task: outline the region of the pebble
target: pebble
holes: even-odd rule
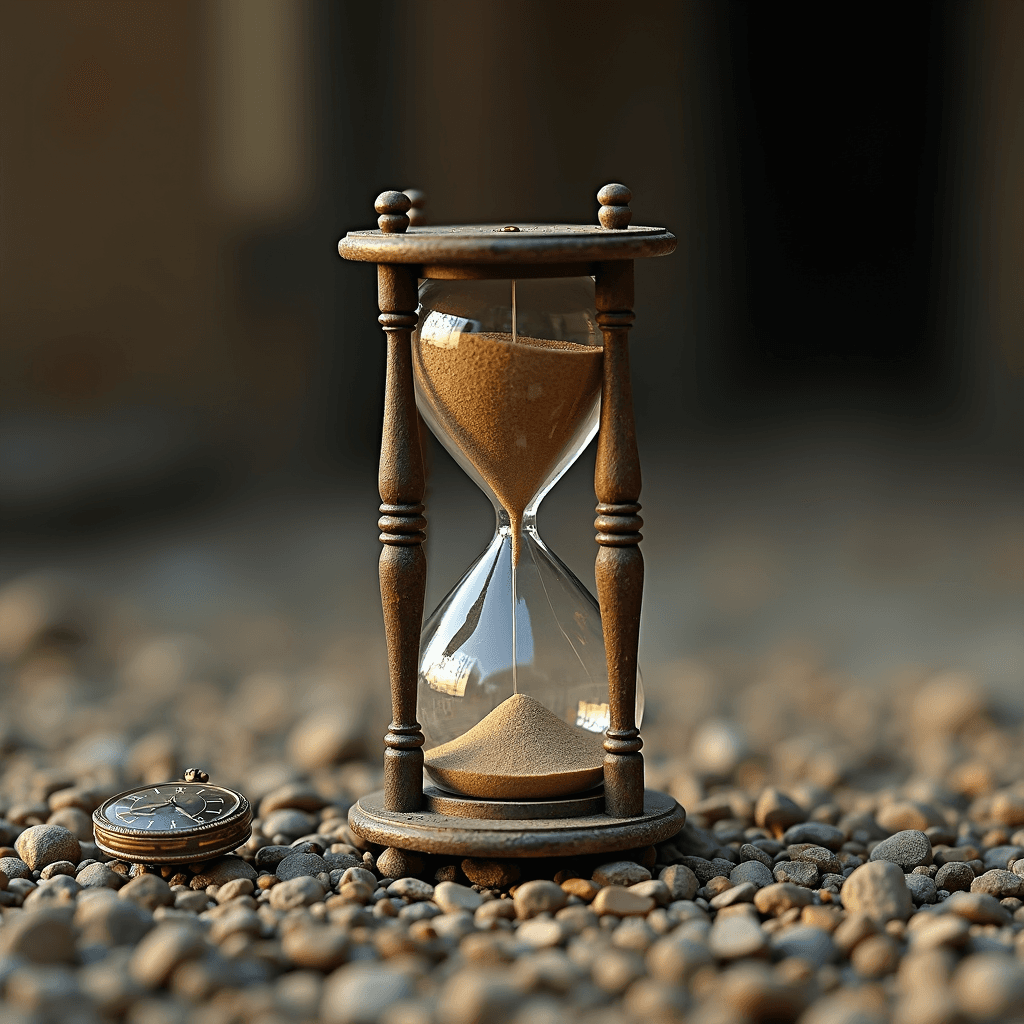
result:
[[[319,879],[304,875],[281,882],[269,890],[269,905],[276,910],[286,911],[316,903],[324,899],[325,890]]]
[[[867,937],[854,948],[850,956],[851,964],[858,976],[867,980],[876,980],[895,972],[899,965],[900,951],[898,943],[888,934],[876,934]]]
[[[776,882],[785,882],[805,887],[811,889],[818,887],[820,879],[817,867],[812,863],[804,861],[783,861],[776,865],[773,876]]]
[[[838,853],[846,839],[846,835],[840,828],[826,823],[808,821],[789,827],[781,838],[783,843],[787,846],[807,843],[822,846]]]
[[[173,906],[174,897],[166,881],[158,875],[150,874],[141,874],[130,880],[119,889],[118,896],[122,899],[129,899],[146,908],[152,910],[159,906]]]
[[[561,881],[561,887],[568,895],[576,897],[588,903],[592,901],[594,897],[600,889],[599,885],[591,880],[578,878],[572,878]]]
[[[959,891],[969,891],[976,877],[973,871],[966,863],[956,862],[947,862],[938,868],[934,881],[938,889],[942,889],[950,892]]]
[[[617,861],[604,864],[594,870],[592,876],[593,881],[600,886],[607,886],[611,885],[626,886],[649,880],[652,872],[639,864],[629,861]]]
[[[46,865],[41,871],[39,876],[43,879],[50,879],[57,875],[68,875],[73,877],[77,874],[77,869],[75,863],[68,861],[57,861]]]
[[[994,897],[987,893],[971,892],[954,892],[943,902],[943,909],[948,913],[956,914],[976,924],[989,924],[1004,925],[1010,923],[1011,915]]]
[[[771,869],[758,860],[751,860],[739,864],[730,871],[729,880],[733,885],[740,885],[748,883],[758,888],[773,884],[775,880]]]
[[[771,947],[776,956],[798,958],[819,968],[835,959],[838,953],[829,930],[807,924],[798,924],[777,933],[771,940]]]
[[[513,861],[467,858],[461,861],[460,867],[466,878],[473,884],[478,884],[487,888],[507,889],[518,882],[521,876],[520,867]]]
[[[708,944],[711,951],[718,959],[731,960],[743,957],[756,956],[767,950],[769,938],[757,922],[745,915],[721,918],[714,923],[708,937]]]
[[[332,971],[347,960],[350,947],[350,938],[344,930],[330,925],[312,924],[305,924],[301,926],[290,929],[285,933],[281,944],[283,952],[290,962],[298,967],[325,972]]]
[[[280,786],[263,797],[259,804],[259,817],[265,819],[271,812],[285,808],[297,809],[309,812],[319,811],[326,806],[327,802],[315,787],[305,782],[295,781]]]
[[[786,849],[791,862],[806,862],[814,864],[821,875],[832,873],[841,874],[843,870],[843,866],[836,854],[828,848],[813,844],[793,844]]]
[[[606,886],[600,890],[591,904],[592,911],[599,916],[606,914],[620,916],[626,916],[638,914],[646,914],[655,907],[655,902],[652,897],[640,895],[620,886]],[[518,891],[516,896],[518,900]]]
[[[1010,897],[1020,897],[1024,892],[1024,878],[1008,870],[992,869],[975,878],[970,886],[970,892],[986,893],[999,899]]]
[[[330,873],[330,868],[326,860],[318,855],[311,853],[294,853],[279,861],[275,873],[280,880],[285,881],[302,876],[316,877],[324,872]]]
[[[664,906],[673,901],[673,896],[668,887],[662,880],[653,878],[628,886],[629,891],[639,896],[652,898],[657,906]]]
[[[233,856],[225,856],[209,864],[192,878],[190,885],[193,889],[204,889],[211,885],[221,885],[239,878],[246,878],[255,883],[258,873],[255,868],[243,859]]]
[[[841,901],[844,908],[852,912],[860,912],[882,923],[891,920],[905,921],[913,911],[913,899],[904,879],[904,873],[898,866],[887,861],[874,861],[856,868],[845,882],[841,894]]]
[[[15,843],[15,847],[21,860],[26,863],[31,870],[39,870],[49,864],[59,861],[70,861],[77,863],[81,858],[81,849],[79,840],[72,832],[60,825],[36,825],[28,828],[19,835]],[[0,867],[10,878],[10,874],[0,863]]]
[[[470,888],[451,881],[444,881],[435,886],[433,899],[445,914],[463,911],[472,913],[481,906],[483,900],[479,893]]]
[[[321,709],[298,722],[288,736],[287,749],[290,759],[303,769],[312,770],[347,761],[362,753],[365,743],[365,732],[361,718],[342,710],[330,711]]]
[[[769,787],[764,789],[758,798],[754,810],[754,819],[757,826],[767,830],[778,837],[782,836],[788,829],[806,820],[806,814],[792,799],[776,789]]]
[[[128,963],[128,975],[143,988],[157,988],[167,981],[171,973],[179,964],[202,955],[205,945],[200,928],[183,922],[162,922],[143,937],[136,947]]]
[[[766,886],[758,890],[754,896],[754,903],[760,913],[777,916],[791,909],[805,907],[813,901],[813,895],[807,888],[786,882],[781,882]]]
[[[49,964],[74,963],[77,958],[74,930],[72,926],[73,908],[68,906],[42,908],[21,913],[10,921],[6,920],[0,931],[0,956],[15,958],[19,957],[36,964]]]
[[[154,921],[152,913],[144,907],[131,901],[121,901],[108,889],[100,889],[79,897],[75,911],[73,921],[80,934],[80,940],[84,946],[126,946],[136,943],[153,927]]]
[[[953,977],[951,987],[957,1006],[967,1016],[974,1019],[998,1021],[1018,1017],[1024,1001],[1024,968],[1013,958],[1000,954],[986,953],[967,957],[957,968]]]
[[[940,811],[928,804],[917,801],[896,801],[880,808],[874,816],[880,827],[890,833],[898,833],[905,830],[922,832],[929,827],[944,825],[944,820]]]
[[[710,906],[717,910],[743,903],[753,903],[755,894],[759,888],[750,882],[742,882],[724,891],[713,898],[710,902]]]
[[[314,831],[317,823],[316,817],[306,812],[291,808],[282,808],[271,813],[262,822],[262,829],[267,836],[286,836],[292,839],[297,839]]]
[[[663,868],[658,877],[668,888],[673,900],[692,900],[701,884],[693,871],[684,864],[676,864]]]
[[[910,891],[914,904],[918,906],[935,903],[937,896],[937,887],[935,882],[927,875],[913,873],[904,875],[904,881]]]
[[[907,829],[896,833],[887,839],[881,841],[875,846],[870,855],[870,861],[884,860],[898,865],[906,873],[917,867],[932,864],[932,849],[930,840],[922,830]]]
[[[529,919],[541,913],[554,913],[566,905],[569,895],[554,882],[541,879],[536,879],[521,884],[516,890],[513,899],[517,917],[521,920]],[[602,913],[594,907],[596,913]],[[600,891],[595,899],[600,897]]]

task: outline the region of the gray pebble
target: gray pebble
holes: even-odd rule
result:
[[[264,819],[262,825],[264,834],[270,836],[284,835],[294,840],[314,831],[318,820],[312,815],[300,810],[288,808],[283,808],[273,812]]]
[[[339,968],[325,981],[318,1018],[326,1024],[363,1024],[381,1019],[384,1012],[390,1005],[413,996],[415,992],[414,979],[407,973],[376,964],[352,963]],[[474,1018],[464,1012],[460,1012],[447,1019],[474,1024]],[[462,989],[463,999],[468,993],[464,985]]]
[[[683,864],[677,864],[664,868],[659,874],[659,879],[666,884],[674,900],[692,900],[701,884],[692,870]]]
[[[442,881],[435,888],[433,899],[445,914],[453,914],[463,911],[472,913],[483,903],[482,898],[479,893],[470,888],[451,881]]]
[[[315,878],[303,875],[280,882],[269,890],[269,902],[271,907],[276,910],[286,911],[305,906],[322,901],[325,895],[325,890],[321,883]]]
[[[735,866],[729,874],[729,880],[735,885],[740,885],[744,883],[750,883],[757,889],[773,884],[775,880],[771,870],[759,860],[750,860]]]
[[[758,955],[767,947],[768,937],[758,923],[746,914],[731,914],[727,917],[719,917],[712,927],[708,937],[709,948],[717,958],[729,960]]]
[[[204,889],[210,885],[221,885],[238,878],[247,878],[255,883],[258,876],[256,869],[246,861],[236,856],[225,856],[209,864],[200,872],[194,876],[189,885],[194,889]]]
[[[181,921],[167,921],[159,924],[140,941],[129,962],[129,975],[139,984],[146,988],[155,988],[165,983],[173,970],[184,961],[194,959],[202,954],[205,946],[202,933],[198,927]]]
[[[23,878],[29,878],[33,872],[29,865],[19,858],[11,857],[0,857],[0,870],[8,879]]]
[[[943,904],[943,908],[947,912],[956,914],[976,924],[990,924],[1003,925],[1011,923],[1011,915],[994,897],[986,893],[970,892],[953,892]]]
[[[525,920],[545,912],[554,913],[566,905],[568,896],[555,882],[542,879],[535,879],[522,884],[516,891],[513,900],[517,916],[521,920]]]
[[[788,828],[781,840],[787,847],[791,845],[807,843],[823,846],[831,850],[838,852],[847,837],[841,828],[824,823],[816,822],[804,822]]]
[[[415,902],[401,907],[398,912],[398,916],[402,921],[411,922],[417,920],[430,919],[443,913],[439,906],[428,900]],[[501,901],[510,903],[512,901]]]
[[[387,887],[388,896],[395,896],[404,898],[413,902],[431,900],[434,893],[434,887],[428,883],[413,877],[398,878]]]
[[[269,845],[260,848],[257,852],[254,861],[255,867],[259,870],[274,872],[278,864],[287,857],[292,855],[296,852],[291,846],[279,846]]]
[[[975,879],[974,871],[965,863],[952,861],[946,863],[939,867],[934,880],[938,889],[950,891],[969,891]]]
[[[841,874],[844,867],[834,852],[825,847],[813,844],[795,844],[788,847],[787,851],[791,861],[802,861],[814,864],[817,868],[820,874]]]
[[[107,888],[116,890],[121,888],[127,881],[124,877],[111,869],[105,864],[95,862],[78,871],[76,879],[83,888]]]
[[[795,957],[808,962],[819,968],[834,960],[838,952],[829,932],[825,929],[808,925],[799,925],[775,934],[771,943],[773,951],[781,957]]]
[[[78,838],[72,832],[60,825],[37,825],[26,829],[15,842],[15,847],[21,859],[33,870],[38,870],[55,861],[71,861],[77,864],[81,857],[81,849]]]
[[[749,843],[746,843],[741,846],[739,851],[741,862],[757,860],[762,863],[768,868],[772,868],[773,858],[765,850]]]
[[[326,861],[320,856],[310,853],[295,853],[285,858],[276,866],[276,876],[283,881],[303,876],[315,877],[324,872],[329,874],[330,870]]]
[[[983,854],[983,863],[986,869],[1008,869],[1011,860],[1015,860],[1024,856],[1024,847],[1013,845],[1003,845],[990,848]]]
[[[150,910],[154,910],[157,906],[171,906],[174,902],[174,897],[166,881],[158,875],[148,874],[141,874],[130,880],[119,890],[118,895],[121,899],[129,899]]]
[[[870,861],[885,861],[896,864],[906,873],[921,865],[929,865],[932,861],[932,850],[930,841],[923,831],[908,829],[896,833],[887,839],[881,841],[875,846],[870,855]]]
[[[12,919],[6,919],[0,933],[0,954],[11,957],[19,957],[36,964],[51,964],[72,963],[76,962],[75,934],[71,924],[72,906],[60,906],[21,912]]]
[[[928,875],[913,873],[904,874],[905,883],[910,891],[914,902],[917,906],[936,903],[937,885]]]
[[[818,888],[820,877],[817,867],[812,863],[805,861],[785,861],[777,864],[774,870],[774,881],[779,882],[787,882],[809,888]]]
[[[332,971],[346,961],[349,951],[350,943],[348,934],[340,928],[317,924],[310,924],[288,930],[282,939],[282,948],[285,955],[295,966],[324,972]]]
[[[827,873],[820,878],[820,888],[826,888],[837,891],[841,890],[847,876],[843,874]]]
[[[76,873],[76,864],[70,861],[57,861],[47,865],[41,871],[39,876],[43,879],[50,879],[57,875],[68,875],[74,877]]]
[[[629,861],[616,861],[604,864],[595,869],[592,875],[594,882],[601,886],[618,885],[627,887],[636,883],[649,880],[651,876],[650,871],[639,864]]]
[[[905,921],[913,911],[913,899],[904,879],[904,872],[896,865],[887,861],[875,861],[856,868],[843,885],[841,896],[843,907],[851,913],[863,913],[878,923],[893,920]]]

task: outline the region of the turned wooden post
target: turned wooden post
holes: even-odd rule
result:
[[[636,443],[629,368],[628,333],[634,319],[633,260],[599,263],[596,278],[596,309],[604,346],[602,399],[595,479],[598,553],[595,570],[608,668],[610,719],[604,742],[605,813],[619,817],[641,816],[644,805],[644,771],[641,740],[635,717],[638,643],[644,573],[639,496],[641,488],[641,474]],[[608,185],[598,193],[600,223],[609,230],[628,226],[630,191],[621,185]]]
[[[400,264],[378,264],[379,321],[387,336],[387,364],[383,434],[379,471],[381,551],[379,570],[394,717],[384,738],[385,805],[389,811],[418,812],[422,804],[423,735],[416,716],[419,646],[427,568],[423,549],[426,521],[423,515],[424,471],[412,372],[411,333],[417,322],[417,280],[414,267]],[[404,232],[408,226],[409,197],[399,192],[384,192],[375,202],[380,230],[385,233]]]

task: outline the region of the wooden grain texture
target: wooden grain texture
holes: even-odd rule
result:
[[[508,800],[490,800],[455,795],[437,787],[429,786],[424,791],[424,807],[428,810],[451,817],[485,818],[510,820],[568,818],[593,815],[602,812],[605,806],[603,789],[599,787],[586,793],[560,799]]]
[[[415,715],[420,636],[426,579],[424,506],[422,502],[425,484],[419,419],[414,396],[410,335],[417,322],[417,280],[408,267],[380,266],[378,272],[379,321],[387,336],[387,363],[383,435],[379,471],[381,551],[379,570],[394,717],[385,738],[384,772],[387,808],[394,811],[417,811],[422,803],[423,733]]]
[[[643,558],[638,546],[642,538],[639,497],[641,488],[640,466],[636,443],[629,368],[628,332],[633,319],[633,263],[628,261],[602,264],[596,276],[597,319],[603,333],[604,359],[601,414],[594,488],[598,499],[596,524],[598,549],[595,572],[608,667],[610,720],[604,743],[606,753],[604,771],[607,813],[619,817],[642,814],[644,785],[642,745],[635,718],[637,655],[644,574]]]
[[[359,230],[350,232],[338,243],[339,254],[346,259],[382,263],[433,264],[483,263],[572,263],[623,260],[666,255],[676,248],[676,237],[664,228],[636,226],[616,231],[607,230],[598,225],[546,224],[524,224],[518,232],[506,232],[503,225],[428,226],[399,231]]]
[[[365,841],[396,849],[457,856],[500,858],[569,856],[615,852],[663,842],[677,834],[685,822],[685,811],[671,796],[649,789],[641,794],[642,804],[639,815],[618,817],[603,813],[574,818],[513,820],[452,817],[425,810],[410,814],[396,814],[386,807],[384,791],[378,791],[362,797],[348,811],[349,828]]]

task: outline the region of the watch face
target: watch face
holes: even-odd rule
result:
[[[229,818],[240,806],[238,794],[214,785],[182,782],[149,786],[122,794],[107,803],[103,809],[103,817],[113,825],[136,830],[171,832],[213,826]]]

